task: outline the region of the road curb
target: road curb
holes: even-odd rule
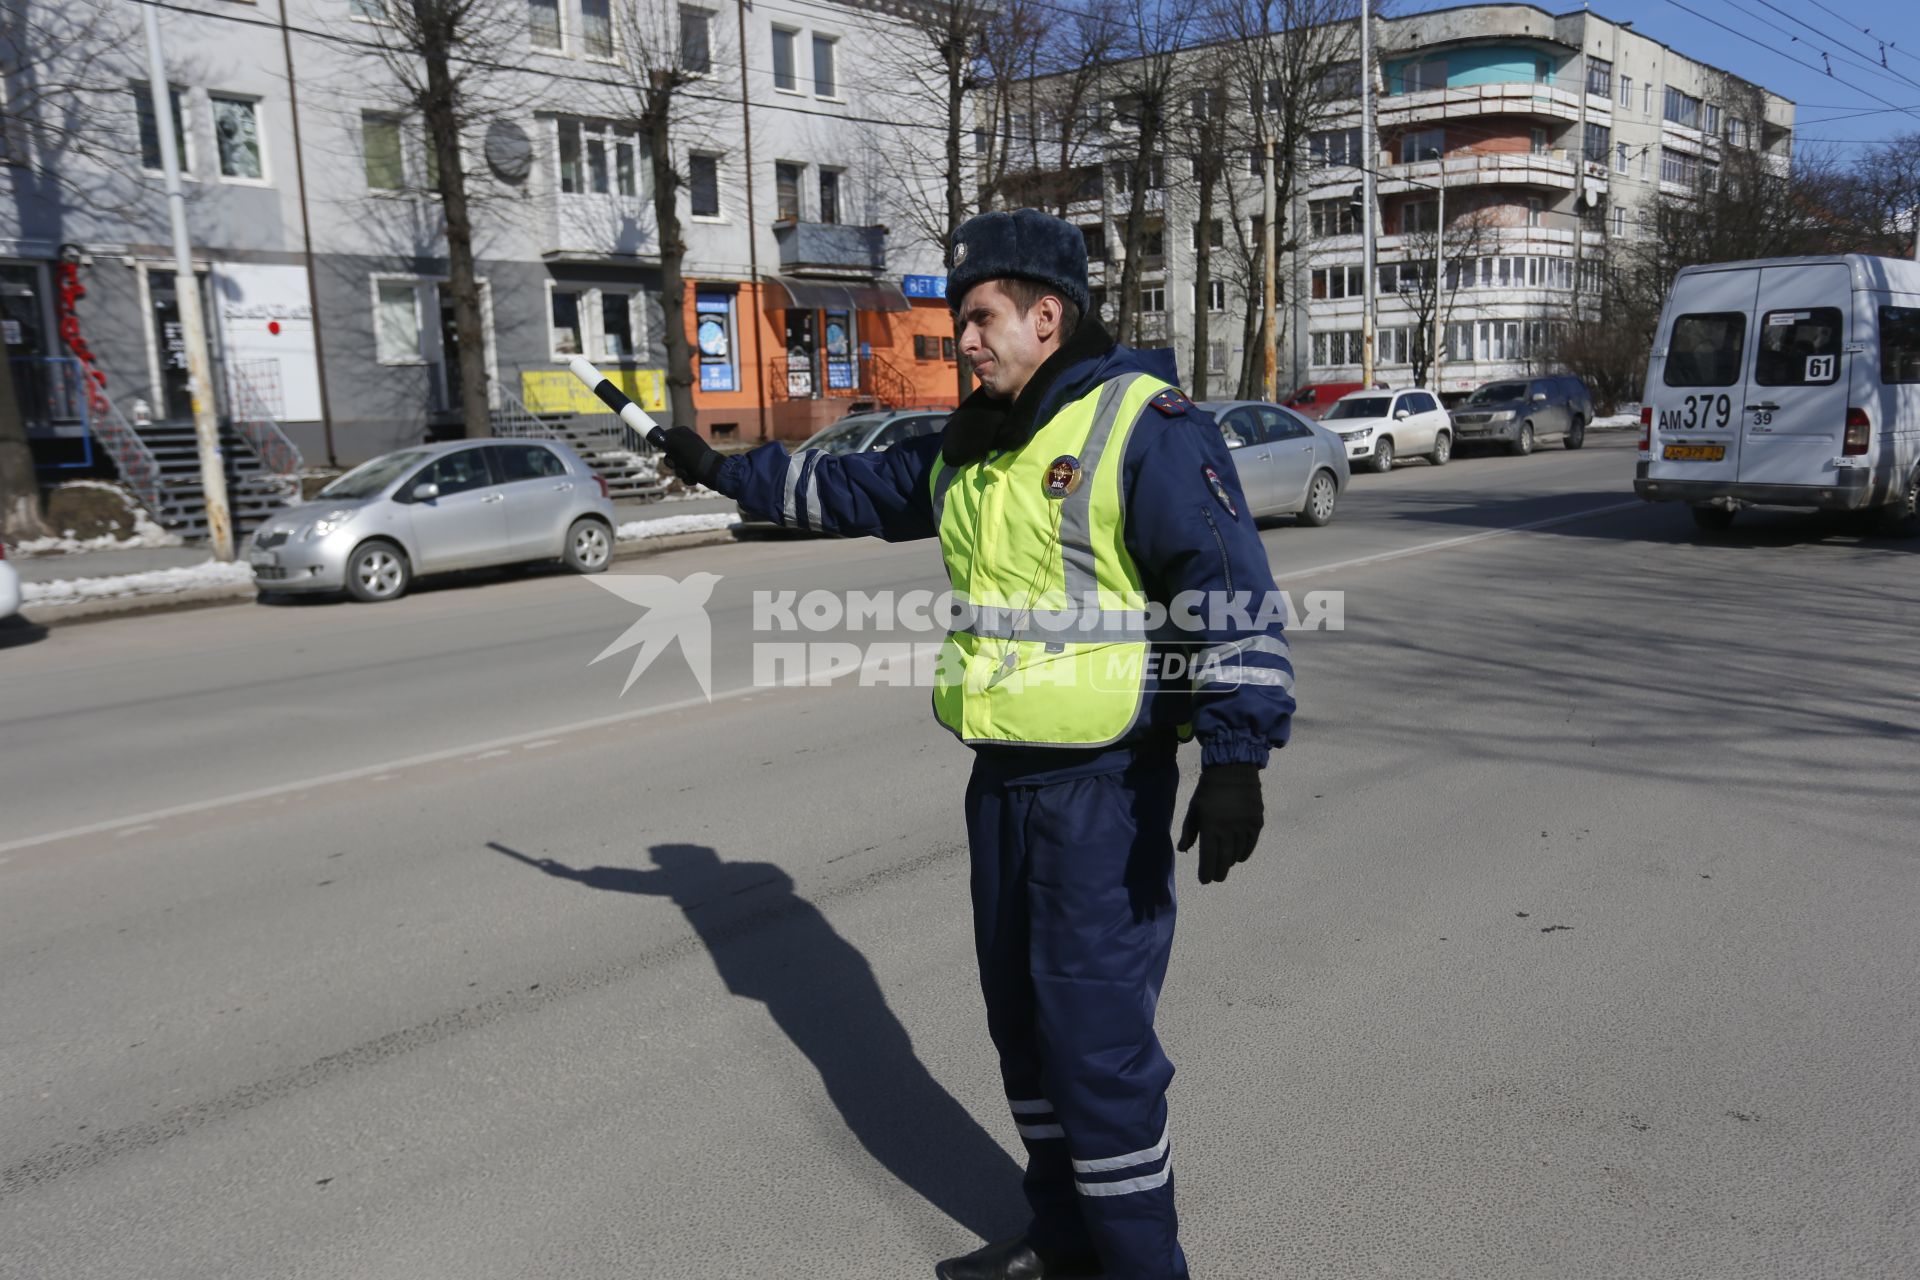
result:
[[[143,596],[112,597],[69,604],[26,606],[17,615],[29,623],[48,628],[90,622],[253,603],[256,591],[253,585],[232,585]],[[612,558],[613,562],[635,559],[675,550],[735,541],[733,527],[650,538],[616,545]]]

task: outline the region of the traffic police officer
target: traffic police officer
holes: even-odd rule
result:
[[[1081,1276],[1171,1280],[1188,1275],[1177,1235],[1166,1090],[1174,1072],[1152,1029],[1174,929],[1173,846],[1178,739],[1197,736],[1203,770],[1182,826],[1181,851],[1198,841],[1200,883],[1219,881],[1251,852],[1264,820],[1259,771],[1289,736],[1293,677],[1267,562],[1218,427],[1090,316],[1085,247],[1078,227],[1034,210],[979,214],[957,231],[948,288],[963,352],[981,383],[942,431],[874,454],[790,453],[775,444],[724,460],[686,427],[670,432],[665,450],[673,468],[789,528],[897,540],[937,536],[961,616],[941,647],[932,702],[939,721],[977,751],[966,796],[976,948],[992,1038],[998,1050],[1011,1116],[1029,1156],[1024,1185],[1033,1216],[1025,1234],[938,1265],[945,1280]]]

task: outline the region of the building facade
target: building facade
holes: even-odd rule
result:
[[[648,150],[633,123],[654,40],[693,73],[673,123],[698,425],[720,441],[802,437],[855,404],[951,405],[958,382],[938,246],[914,235],[897,167],[876,159],[875,128],[938,130],[944,117],[929,104],[888,91],[882,53],[915,39],[898,10],[859,0],[786,0],[776,13],[732,4],[654,0],[633,10],[601,0],[498,0],[487,36],[498,63],[474,84],[477,106],[461,147],[471,189],[493,411],[557,414],[598,409],[571,384],[566,361],[584,353],[658,410],[665,396],[659,243]],[[243,385],[272,412],[309,461],[355,462],[385,450],[462,429],[443,214],[421,117],[403,108],[378,44],[393,38],[382,0],[193,0],[160,11],[195,258],[223,400]],[[59,182],[17,166],[0,169],[11,197],[0,206],[0,289],[13,356],[72,358],[60,331],[70,314],[116,406],[130,418],[178,419],[189,413],[158,140],[137,16],[116,28],[105,4],[93,37],[125,42],[100,58],[94,118],[123,145],[58,159]]]

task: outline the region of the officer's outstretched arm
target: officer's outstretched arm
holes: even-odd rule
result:
[[[1148,577],[1156,599],[1189,604],[1179,639],[1194,671],[1194,726],[1205,764],[1265,764],[1270,750],[1287,744],[1294,707],[1294,675],[1284,630],[1284,606],[1224,442],[1211,417],[1192,407],[1184,415],[1158,422],[1147,414],[1140,425],[1151,426],[1137,460],[1129,448],[1128,546]]]
[[[839,456],[817,449],[791,454],[775,443],[724,460],[707,484],[725,495],[736,498],[746,510],[787,528],[852,536],[869,535],[895,542],[930,537],[936,533],[927,478],[941,446],[939,435],[915,438],[882,451]]]

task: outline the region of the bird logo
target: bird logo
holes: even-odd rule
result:
[[[645,611],[622,635],[591,660],[590,666],[630,649],[638,649],[620,694],[624,695],[659,656],[677,641],[706,699],[711,702],[711,622],[705,607],[722,576],[698,571],[681,580],[659,575],[596,575],[585,579]]]

